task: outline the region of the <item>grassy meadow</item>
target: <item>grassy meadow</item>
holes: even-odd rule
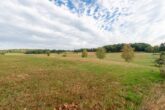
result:
[[[66,57],[62,57],[62,54],[51,54],[49,57],[43,54],[39,55],[10,54],[0,55],[0,110],[24,110],[22,109],[31,110],[54,110],[60,106],[64,104],[73,104],[77,105],[80,110],[140,110],[144,103],[144,100],[152,96],[151,91],[155,85],[158,85],[164,82],[163,78],[159,75],[159,68],[154,66],[154,60],[159,56],[148,53],[135,53],[135,57],[133,61],[129,63],[125,62],[121,57],[121,53],[111,53],[107,54],[106,58],[102,60],[96,58],[94,53],[89,54],[88,58],[81,58],[81,53],[78,54],[74,53],[68,53]]]

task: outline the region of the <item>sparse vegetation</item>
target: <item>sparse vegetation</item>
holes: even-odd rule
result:
[[[130,44],[125,44],[123,47],[122,52],[122,56],[121,54],[122,58],[124,58],[126,62],[129,62],[133,59],[134,55],[134,50],[131,46]]]
[[[97,58],[102,59],[104,59],[106,55],[106,50],[102,47],[101,47],[96,50],[96,54]]]

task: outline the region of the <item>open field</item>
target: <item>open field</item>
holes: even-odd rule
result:
[[[143,106],[145,99],[150,98],[154,93],[151,92],[155,85],[160,85],[164,82],[163,78],[159,74],[159,69],[154,66],[154,61],[157,56],[149,53],[136,53],[133,61],[129,63],[125,62],[120,56],[120,53],[113,53],[107,54],[106,58],[102,60],[96,59],[95,54],[91,52],[88,58],[81,58],[81,54],[77,54],[69,53],[66,58],[61,55],[53,54],[49,57],[45,55],[30,55],[14,54],[0,55],[0,109],[9,110],[14,109],[20,109],[21,110],[25,108],[28,110],[52,110],[57,107],[66,103],[71,104],[72,103],[82,110],[136,110],[141,109],[141,106]]]

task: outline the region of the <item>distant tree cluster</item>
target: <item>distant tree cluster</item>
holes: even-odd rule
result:
[[[129,45],[133,48],[134,48],[134,51],[141,52],[154,52],[157,53],[155,52],[165,51],[165,43],[163,43],[159,46],[151,46],[150,44],[144,43],[133,43]],[[104,48],[105,48],[107,52],[121,52],[122,50],[122,46],[123,48],[124,43],[120,44],[116,44],[104,46]]]
[[[56,50],[42,49],[28,49],[30,50],[26,50],[25,53],[26,54],[49,54],[50,56],[50,53],[55,53],[60,54],[64,52],[66,52],[66,50]]]
[[[130,45],[133,49],[134,47],[134,51],[141,52],[151,52],[155,53],[163,51],[165,51],[165,43],[162,43],[158,46],[151,46],[150,44],[144,43],[131,43]],[[4,53],[18,53],[33,54],[47,54],[47,50],[48,51],[51,53],[55,53],[59,54],[70,51],[71,50],[57,50],[41,49],[10,49],[8,50],[3,50]],[[124,47],[124,43],[120,43],[122,44],[116,44],[103,46],[104,49],[105,47],[106,52],[121,52],[122,50],[123,45]],[[96,52],[97,48],[87,48],[89,49],[85,49],[89,52]],[[72,52],[77,53],[81,52],[84,50],[82,49],[74,49],[76,50],[72,50]]]
[[[103,47],[105,48],[107,52],[121,52],[122,48],[124,44],[115,44],[111,45],[107,45]]]
[[[49,57],[50,53],[55,53],[60,54],[66,52],[72,52],[77,53],[82,52],[83,52],[82,57],[86,57],[85,53],[86,54],[88,52],[92,52],[97,52],[98,49],[96,48],[87,48],[89,49],[85,49],[87,52],[85,52],[82,51],[84,51],[84,49],[66,50],[57,50],[41,49],[15,49],[3,50],[3,53],[1,49],[0,55],[1,54],[10,53],[18,53],[33,54],[47,54]],[[134,47],[134,51],[139,52],[149,52],[156,53],[160,52],[165,51],[165,43],[162,43],[158,46],[151,46],[150,44],[144,43],[131,43],[130,45],[133,49]],[[124,43],[120,43],[122,44],[116,44],[103,46],[103,48],[104,48],[106,52],[122,52],[122,49],[124,45]]]
[[[47,50],[41,49],[36,49],[32,50],[28,50],[24,53],[27,54],[48,54],[46,53],[50,50],[46,49]]]
[[[90,48],[85,50],[89,51],[87,52],[96,52],[96,48]],[[83,51],[85,49],[77,49],[73,50],[73,52],[78,53]]]
[[[10,49],[6,50],[0,50],[0,54],[2,55],[5,55],[7,53],[24,53],[29,49]]]
[[[6,50],[6,53],[24,53],[29,49],[8,49],[10,50]]]
[[[131,44],[130,43],[131,47],[135,49],[135,51],[146,52],[150,52],[150,49],[153,47],[149,44],[145,43],[133,43],[135,44]],[[151,50],[151,52],[152,52],[152,51]]]
[[[149,44],[145,43],[131,43],[130,45],[133,49],[134,47],[134,51],[139,52],[150,52],[151,54],[151,52],[155,53],[163,51],[165,51],[165,43],[163,43],[159,46],[153,46]],[[105,47],[106,52],[122,52],[122,49],[124,45],[124,43],[118,43],[120,44],[116,44],[103,46],[104,49]],[[96,52],[97,48],[92,48],[90,49],[85,49],[89,52]],[[73,52],[77,53],[75,52],[79,53],[77,52],[81,52],[84,50],[82,49],[77,49],[73,51]]]

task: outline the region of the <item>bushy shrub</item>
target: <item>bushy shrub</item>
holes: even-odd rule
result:
[[[97,58],[102,59],[104,59],[106,55],[106,50],[105,49],[101,47],[102,48],[98,48],[96,51],[96,54]]]
[[[67,57],[67,53],[65,53],[67,52],[63,53],[62,57]]]
[[[88,53],[86,49],[83,49],[82,53],[82,57],[85,58],[88,56]]]
[[[160,55],[160,57],[159,58],[155,60],[155,63],[160,66],[165,65],[165,52],[161,52]]]
[[[123,47],[122,52],[122,56],[121,54],[122,58],[124,58],[126,62],[129,62],[133,59],[134,55],[134,48],[130,47],[132,46],[128,44],[125,44]]]
[[[5,55],[5,53],[0,53],[0,55]]]
[[[47,56],[50,56],[50,51],[47,51],[46,55],[47,53]]]

